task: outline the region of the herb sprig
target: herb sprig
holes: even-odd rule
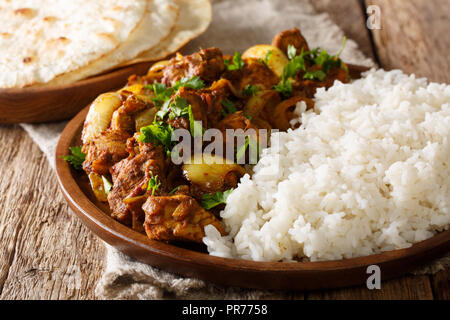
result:
[[[227,199],[234,189],[230,189],[223,192],[219,191],[211,194],[204,194],[202,197],[201,206],[207,210],[208,210],[221,204],[226,204]]]
[[[85,160],[86,156],[81,150],[82,150],[82,148],[78,146],[74,146],[76,147],[69,147],[70,153],[72,154],[63,156],[63,160],[64,160],[70,163],[73,168],[77,170],[82,170],[82,165]]]
[[[233,57],[230,61],[230,59],[226,59],[224,62],[226,67],[227,67],[227,70],[231,71],[238,70],[244,67],[245,64],[243,60],[242,61],[241,53],[237,52],[235,52]]]
[[[290,96],[292,92],[292,84],[297,73],[301,70],[304,72],[303,79],[308,80],[314,80],[323,81],[328,71],[335,68],[342,68],[348,72],[348,71],[342,63],[342,61],[339,57],[345,47],[346,41],[346,37],[344,37],[342,46],[336,55],[329,55],[326,50],[318,48],[305,52],[302,50],[298,55],[296,49],[293,45],[288,45],[287,53],[290,60],[284,68],[280,81],[274,88],[276,91],[285,96]],[[319,70],[307,70],[307,64],[319,65],[321,69]]]
[[[249,84],[245,86],[242,92],[243,95],[250,97],[256,94],[259,90],[258,86]]]
[[[162,145],[167,154],[170,154],[172,141],[171,142],[171,138],[173,133],[173,129],[170,124],[167,124],[161,121],[155,121],[153,124],[140,128],[140,134],[137,140],[144,143],[151,143],[157,146]]]
[[[148,183],[147,190],[151,190],[152,191],[151,195],[154,196],[155,192],[158,191],[161,184],[161,183],[158,179],[158,175],[154,176],[153,173],[154,172],[150,172],[151,177],[150,178]]]

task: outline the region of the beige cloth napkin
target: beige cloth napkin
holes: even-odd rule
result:
[[[344,34],[331,20],[327,14],[317,14],[307,0],[215,0],[213,4],[213,21],[207,32],[190,43],[183,51],[189,53],[195,51],[200,47],[218,46],[225,53],[241,52],[253,44],[270,43],[273,35],[282,30],[296,27],[300,29],[312,48],[319,46],[332,53],[337,52],[341,46]],[[107,249],[106,266],[104,273],[97,286],[96,293],[99,298],[112,299],[161,299],[165,298],[214,299],[250,299],[280,297],[287,297],[288,293],[221,287],[195,279],[183,278],[143,264],[121,253],[105,243]],[[55,147],[61,131],[65,127],[65,123],[33,125],[22,125],[46,155],[53,167]],[[343,60],[350,63],[370,66],[374,63],[365,57],[358,49],[354,41],[348,40],[342,55]],[[450,265],[450,255],[417,271],[421,273],[434,273]]]

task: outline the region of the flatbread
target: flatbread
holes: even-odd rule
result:
[[[129,65],[135,63],[147,61],[154,61],[162,59],[179,50],[191,40],[197,37],[207,29],[212,19],[212,10],[210,0],[177,0],[180,10],[180,15],[173,31],[163,42],[152,48],[140,54],[139,56],[123,65]]]
[[[148,6],[143,19],[131,34],[128,39],[107,55],[99,59],[84,67],[57,77],[48,83],[48,85],[57,85],[71,83],[76,81],[105,71],[132,59],[142,52],[158,45],[159,47],[160,42],[167,37],[174,28],[178,18],[179,12],[179,7],[175,0],[148,0]]]
[[[0,0],[0,88],[23,87],[38,83],[46,83],[59,75],[68,73],[86,66],[112,52],[130,37],[145,16],[145,12],[148,4],[146,0],[15,0]]]

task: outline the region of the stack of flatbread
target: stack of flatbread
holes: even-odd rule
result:
[[[177,51],[189,41],[206,30],[212,18],[210,0],[22,0],[0,0],[0,88],[18,88],[32,86],[45,86],[71,83],[122,66],[144,61],[157,61]]]

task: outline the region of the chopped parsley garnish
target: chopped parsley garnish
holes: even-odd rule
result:
[[[233,102],[228,99],[226,99],[221,101],[222,106],[226,109],[227,113],[231,114],[237,112],[237,110]],[[226,115],[225,112],[224,115]]]
[[[105,193],[108,195],[113,187],[113,185],[106,177],[102,176],[103,184]]]
[[[249,97],[254,95],[258,92],[259,88],[258,87],[254,85],[249,84],[245,86],[242,92],[245,96],[249,96]]]
[[[195,137],[200,137],[203,135],[204,129],[202,126],[202,125],[201,121],[196,121],[193,114],[192,109],[192,108],[189,104],[188,111],[189,120],[190,128],[190,132],[192,137],[197,138]]]
[[[312,70],[314,71],[309,71],[304,74],[303,79],[310,80],[315,80],[324,81],[322,80],[326,77],[326,73],[324,71],[320,70]]]
[[[155,121],[154,123],[148,126],[140,128],[140,135],[138,139],[140,142],[147,143],[151,143],[155,145],[162,145],[164,149],[167,153],[170,153],[171,142],[172,144],[171,138],[173,133],[173,129],[170,125],[160,121]]]
[[[170,99],[169,99],[164,102],[164,103],[161,107],[159,111],[157,111],[155,118],[157,117],[161,119],[162,120],[168,114],[170,110],[169,111],[170,103],[171,103]]]
[[[208,210],[221,204],[226,204],[226,201],[228,197],[234,189],[230,189],[223,192],[219,191],[211,194],[204,194],[202,197],[201,206]]]
[[[81,151],[82,147],[69,147],[71,154],[69,155],[63,156],[63,159],[71,164],[74,169],[78,170],[82,170],[82,164],[86,158],[86,154],[85,154]]]
[[[184,77],[180,80],[176,82],[174,86],[172,87],[175,91],[182,87],[184,87],[192,89],[196,89],[196,90],[204,88],[205,85],[203,80],[202,80],[197,76],[195,76],[191,78]]]
[[[153,90],[155,94],[155,97],[153,98],[152,99],[156,106],[161,107],[166,101],[170,99],[170,98],[174,92],[173,88],[168,88],[162,83],[155,83],[153,84],[144,86],[144,88]]]
[[[314,80],[323,81],[328,71],[335,68],[344,68],[341,60],[339,56],[345,47],[346,39],[344,36],[342,47],[336,55],[329,55],[326,50],[317,48],[313,50],[305,52],[301,51],[297,56],[295,48],[291,45],[288,46],[288,56],[290,60],[284,69],[280,81],[274,88],[276,91],[285,96],[291,95],[292,91],[292,83],[299,70],[304,71],[303,79],[308,80]],[[307,63],[320,66],[322,70],[314,70],[308,71],[306,67]]]
[[[292,92],[292,83],[287,81],[279,81],[281,82],[274,86],[275,91],[276,91],[284,96],[290,96],[290,95]]]
[[[174,102],[170,104],[169,109],[170,107],[170,112],[169,117],[170,119],[174,119],[175,117],[186,116],[188,115],[188,109],[189,105],[186,99],[177,96],[174,101]]]
[[[184,77],[180,80],[175,83],[173,87],[167,87],[162,83],[156,83],[144,86],[144,88],[153,90],[156,96],[152,99],[156,106],[161,107],[161,111],[168,111],[168,101],[171,97],[179,88],[184,87],[192,89],[196,89],[196,90],[204,88],[205,85],[203,80],[202,80],[197,76],[191,77],[193,78]],[[168,113],[166,112],[164,115]]]
[[[158,175],[154,176],[152,172],[150,172],[151,177],[150,178],[148,184],[147,190],[152,190],[152,191],[151,195],[153,196],[154,195],[157,190],[158,192],[159,186],[160,188],[161,183],[162,182],[158,181]]]
[[[226,59],[224,62],[227,68],[227,70],[232,71],[242,69],[240,68],[244,67],[244,62],[241,57],[241,53],[237,52],[235,52],[233,57],[232,60]]]

